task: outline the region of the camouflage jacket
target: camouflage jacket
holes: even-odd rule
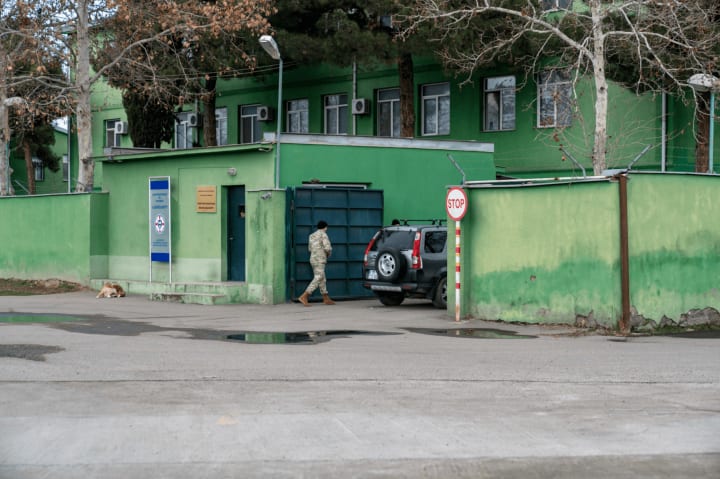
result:
[[[309,236],[308,248],[310,252],[310,261],[326,262],[332,251],[332,247],[328,236],[324,230],[318,230]]]

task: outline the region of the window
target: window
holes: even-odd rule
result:
[[[292,133],[309,133],[309,104],[308,99],[298,99],[296,100],[291,100],[287,102],[287,116],[286,118],[287,132]]]
[[[377,95],[377,135],[383,137],[400,137],[400,92],[399,88],[386,89],[378,90]]]
[[[32,162],[34,169],[34,177],[35,181],[45,181],[44,166],[43,161],[39,158],[33,156]]]
[[[328,95],[324,97],[324,108],[325,134],[334,135],[338,135],[347,134],[348,118],[348,96],[345,94],[336,94],[334,95]]]
[[[553,70],[553,71],[542,72],[539,76],[538,89],[538,127],[542,128],[563,127],[570,126],[572,118],[572,86],[569,72]]]
[[[260,123],[258,117],[258,109],[259,105],[240,106],[240,136],[240,143],[244,144],[253,143],[257,143],[261,141],[261,134]]]
[[[117,134],[115,128],[115,123],[121,121],[118,119],[110,119],[105,121],[105,128],[106,132],[105,147],[108,148],[116,147],[120,147],[121,143],[121,135]]]
[[[194,128],[190,123],[191,116],[196,114],[193,112],[183,112],[178,114],[175,129],[175,148],[180,149],[193,148],[194,132]]]
[[[439,135],[445,135],[450,133],[450,92],[449,83],[441,83],[422,86],[422,136]]]
[[[68,183],[69,179],[69,159],[68,155],[63,155],[62,158],[62,169],[63,181]]]
[[[227,129],[228,125],[227,120],[227,110],[228,109],[225,107],[215,109],[216,127],[216,140],[218,146],[227,145]]]
[[[515,76],[504,76],[502,77],[486,78],[484,82],[485,86],[484,101],[484,131],[502,131],[515,129]]]

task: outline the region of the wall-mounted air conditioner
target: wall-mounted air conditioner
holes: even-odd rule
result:
[[[198,113],[190,113],[187,118],[188,124],[191,127],[197,127],[201,126],[202,118],[202,116]]]
[[[114,128],[115,134],[123,135],[127,135],[129,131],[129,129],[128,122],[122,121],[116,121],[114,125]]]
[[[370,102],[368,99],[360,98],[356,98],[352,100],[352,114],[357,115],[362,115],[369,114],[370,110]]]
[[[271,121],[273,118],[273,111],[271,107],[267,106],[258,106],[257,111],[258,120],[261,121]]]

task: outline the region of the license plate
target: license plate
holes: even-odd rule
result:
[[[377,271],[373,270],[368,270],[367,273],[367,279],[370,280],[377,280],[378,278]]]

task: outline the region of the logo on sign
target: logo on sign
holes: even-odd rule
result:
[[[157,215],[157,216],[153,224],[154,224],[155,230],[160,234],[164,232],[166,226],[166,222],[162,215]]]

